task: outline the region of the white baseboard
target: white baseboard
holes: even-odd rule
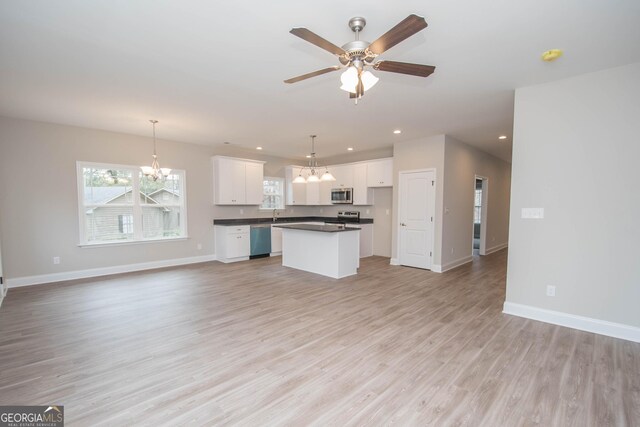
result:
[[[503,313],[553,324],[612,337],[640,343],[640,328],[632,326],[560,312],[505,301],[503,308]]]
[[[469,256],[466,256],[450,262],[441,266],[441,271],[439,272],[444,272],[452,269],[472,261],[473,257],[471,255],[467,255]]]
[[[207,262],[216,260],[215,254],[210,255],[164,260],[133,264],[121,265],[106,267],[47,274],[42,275],[28,276],[7,279],[7,286],[11,288],[63,281],[130,272],[175,266],[197,263]]]
[[[396,266],[400,265],[399,262],[400,261],[396,258],[390,258],[390,265],[392,265]]]
[[[432,272],[441,273],[443,272],[442,267],[442,265],[436,264],[432,264],[431,269],[430,269]]]
[[[499,251],[508,247],[508,243],[504,243],[492,247],[490,248],[485,249],[485,255],[488,255],[495,252]]]

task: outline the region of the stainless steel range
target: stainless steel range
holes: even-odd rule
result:
[[[360,223],[360,211],[339,211],[336,219],[329,219],[325,220],[325,224],[336,224],[340,225],[355,224]]]

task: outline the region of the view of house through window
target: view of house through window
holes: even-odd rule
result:
[[[186,208],[184,201],[185,176],[184,171],[174,170],[166,179],[155,181],[143,175],[138,167],[102,164],[84,163],[78,162],[78,174],[80,226],[80,244],[89,244],[178,238],[186,236],[186,227],[181,218],[185,218]]]
[[[263,183],[263,202],[260,209],[284,209],[284,179],[277,177],[266,177],[265,175]]]

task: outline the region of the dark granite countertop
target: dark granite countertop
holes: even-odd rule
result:
[[[336,221],[337,217],[311,216],[300,216],[296,217],[278,217],[275,222],[271,217],[261,218],[250,218],[228,219],[213,219],[213,225],[230,226],[248,225],[261,224],[277,224],[291,222],[315,222]],[[348,223],[353,225],[364,224],[373,224],[373,218],[360,218],[360,223]]]
[[[283,224],[274,226],[278,228],[289,229],[318,232],[325,232],[330,233],[352,231],[356,231],[360,228],[352,227],[346,227],[338,225],[328,224],[324,225],[302,224],[294,224],[288,225]]]

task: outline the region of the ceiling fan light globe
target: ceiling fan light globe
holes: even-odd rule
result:
[[[350,92],[355,93],[356,89],[356,85],[358,84],[358,73],[355,67],[350,66],[341,76],[341,82],[342,84],[341,89]]]
[[[364,90],[367,91],[375,85],[379,80],[379,78],[374,75],[369,71],[365,71],[361,74],[361,78],[364,88]]]

